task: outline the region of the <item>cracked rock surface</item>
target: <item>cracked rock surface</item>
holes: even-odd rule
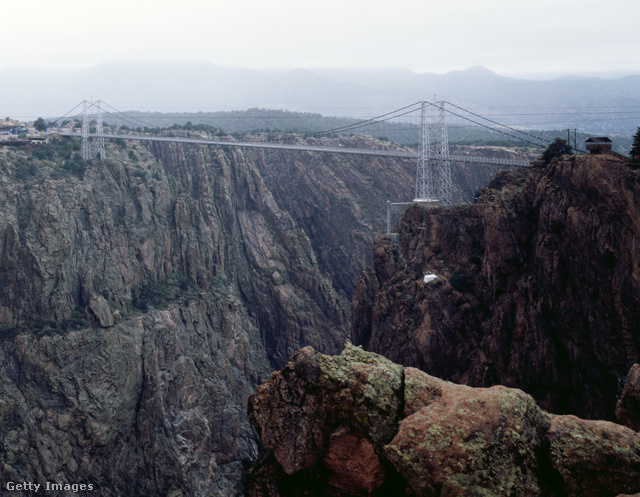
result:
[[[269,452],[249,474],[247,494],[252,497],[322,496],[381,496],[386,495],[431,496],[457,495],[480,496],[614,496],[640,492],[640,435],[629,428],[605,421],[584,420],[573,416],[556,416],[541,409],[530,396],[520,390],[503,387],[473,388],[444,381],[413,368],[400,366],[380,356],[347,344],[340,356],[326,356],[306,347],[268,381],[257,388],[249,401],[249,416]]]

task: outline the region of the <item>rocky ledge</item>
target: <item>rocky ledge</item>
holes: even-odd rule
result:
[[[640,492],[640,434],[631,429],[606,421],[584,420],[571,415],[556,416],[543,411],[531,397],[520,390],[497,386],[489,388],[473,388],[441,380],[414,368],[400,366],[380,356],[348,344],[340,356],[327,356],[307,347],[298,352],[286,366],[256,390],[249,400],[249,415],[269,453],[249,472],[246,495],[253,497],[318,496],[370,496],[393,495],[418,496],[613,496]]]

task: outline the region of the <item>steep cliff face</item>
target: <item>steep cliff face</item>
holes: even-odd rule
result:
[[[99,496],[236,495],[242,485],[243,466],[257,458],[257,441],[245,413],[247,397],[272,369],[283,366],[298,349],[309,344],[323,353],[337,353],[348,336],[348,299],[354,289],[355,276],[371,261],[371,241],[385,226],[385,200],[408,200],[412,195],[415,164],[407,161],[250,151],[161,143],[146,145],[107,142],[107,160],[83,162],[74,157],[70,140],[62,140],[51,149],[42,147],[39,161],[29,152],[0,148],[0,423],[2,481],[91,483]],[[344,146],[390,146],[356,136],[344,142]]]
[[[353,296],[356,282],[362,270],[372,263],[371,245],[376,234],[384,233],[386,229],[386,202],[407,202],[415,197],[416,160],[391,159],[382,157],[329,154],[319,154],[308,152],[292,154],[281,151],[263,150],[249,153],[259,170],[266,184],[281,208],[289,213],[304,231],[314,248],[320,270],[332,280],[335,288],[350,301]],[[455,203],[470,203],[477,189],[486,186],[498,171],[498,166],[469,163],[452,163],[451,168]],[[395,146],[366,136],[353,136],[325,142],[319,139],[308,139],[304,144],[340,146],[373,150]],[[526,152],[497,147],[455,147],[451,153],[494,158],[527,158]],[[299,143],[304,142],[300,136],[278,134],[278,140]],[[392,214],[394,223],[399,214],[394,210]]]
[[[320,154],[310,152],[292,153],[270,150],[257,150],[249,153],[280,208],[288,212],[310,240],[315,252],[319,268],[333,283],[337,291],[350,302],[359,273],[371,263],[371,245],[375,235],[384,232],[386,216],[386,200],[402,201],[411,198],[415,173],[415,161],[371,156]],[[331,144],[352,148],[374,149],[384,147],[382,143],[370,137],[358,136],[338,139],[338,143],[311,139],[304,143],[315,145]],[[302,142],[301,138],[294,135],[279,136],[280,140]]]
[[[411,208],[396,227],[400,244],[395,245],[385,238],[378,238],[374,248],[374,265],[362,274],[352,306],[352,340],[407,366],[414,366],[440,377],[475,386],[504,385],[523,388],[549,411],[610,419],[627,372],[640,353],[640,252],[640,175],[621,160],[605,156],[567,157],[550,165],[499,175],[476,204],[447,210]],[[424,273],[430,271],[439,276],[433,283],[424,284]]]
[[[79,317],[108,326],[132,313],[167,297],[174,300],[178,296],[203,298],[201,291],[217,295],[235,294],[246,304],[252,302],[251,309],[275,364],[285,362],[301,343],[311,342],[336,347],[342,340],[330,338],[343,333],[346,316],[344,304],[332,289],[330,281],[318,273],[316,259],[308,239],[287,213],[279,209],[256,168],[239,153],[165,144],[154,149],[157,159],[143,149],[137,150],[145,161],[131,164],[116,160],[96,161],[87,166],[82,180],[39,163],[33,177],[15,182],[15,174],[22,166],[20,157],[3,161],[4,178],[0,264],[0,276],[6,284],[0,290],[0,321],[6,326],[29,324],[33,317],[61,322]]]
[[[267,190],[256,167],[239,152],[164,144],[150,148],[109,145],[109,161],[38,161],[23,152],[0,148],[0,251],[1,395],[2,481],[93,483],[97,495],[235,495],[241,486],[242,462],[255,459],[258,447],[245,413],[247,396],[272,368],[284,364],[297,349],[309,343],[329,353],[339,351],[348,333],[348,305],[319,270],[310,240]]]
[[[626,382],[617,403],[615,412],[617,422],[636,431],[640,431],[640,364],[634,364],[628,373]]]
[[[246,419],[244,403],[257,382],[270,370],[258,330],[242,311],[236,298],[221,302],[195,302],[187,306],[152,312],[105,329],[93,328],[72,331],[67,334],[39,337],[22,333],[11,343],[4,343],[0,352],[0,404],[3,482],[22,482],[93,485],[95,496],[152,495],[195,496],[214,495],[233,496],[240,492],[243,464],[256,458],[258,450],[253,432]],[[47,495],[72,495],[64,492],[47,492]]]

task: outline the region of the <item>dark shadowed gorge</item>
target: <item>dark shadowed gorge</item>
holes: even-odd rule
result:
[[[638,361],[640,350],[640,220],[640,174],[624,161],[610,156],[570,156],[544,167],[501,173],[483,192],[479,202],[447,210],[437,209],[428,212],[418,207],[410,208],[396,227],[400,244],[394,245],[385,236],[377,239],[374,250],[374,265],[362,273],[352,305],[352,341],[406,366],[413,366],[444,379],[475,386],[503,385],[521,388],[534,397],[543,408],[555,413],[570,413],[590,418],[614,419],[614,410],[629,368]],[[423,277],[427,270],[439,276],[434,282],[425,285]]]

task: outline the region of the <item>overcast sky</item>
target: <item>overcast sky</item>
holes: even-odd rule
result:
[[[418,72],[444,72],[481,65],[506,76],[557,73],[570,74],[606,71],[640,74],[639,0],[611,0],[607,2],[588,0],[181,0],[31,0],[25,2],[2,0],[2,37],[5,46],[0,53],[0,68],[10,66],[90,66],[105,62],[129,60],[207,60],[216,64],[256,68],[407,67]]]

